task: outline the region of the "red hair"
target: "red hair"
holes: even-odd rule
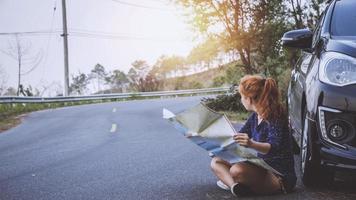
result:
[[[239,93],[251,99],[254,104],[256,108],[257,113],[265,120],[270,121],[277,120],[284,116],[284,109],[280,99],[280,95],[277,84],[275,80],[271,78],[266,79],[258,75],[246,75],[240,80],[239,89]]]

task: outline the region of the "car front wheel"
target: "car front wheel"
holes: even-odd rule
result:
[[[307,116],[307,112],[305,110],[304,113],[304,119],[302,135],[301,142],[301,152],[300,150],[301,156],[301,162],[300,166],[301,170],[301,174],[302,180],[304,185],[308,186],[312,186],[316,184],[317,180],[318,169],[320,169],[320,164],[317,164],[314,159],[313,161],[311,155],[311,146],[310,144],[311,142],[309,138],[310,126]]]
[[[318,160],[317,156],[311,156],[312,154],[312,143],[310,135],[311,130],[309,121],[307,117],[307,110],[304,111],[302,138],[301,139],[301,147],[300,156],[301,160],[300,165],[302,181],[305,186],[313,186],[329,184],[333,180],[334,176],[334,170],[324,167],[320,165],[320,160]],[[318,152],[313,152],[314,154]]]

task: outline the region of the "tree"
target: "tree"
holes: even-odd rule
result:
[[[17,90],[15,88],[11,87],[9,87],[8,89],[7,87],[5,94],[4,92],[4,96],[13,96],[17,95]]]
[[[292,19],[293,19],[294,23],[291,24],[294,29],[299,29],[307,27],[311,28],[315,28],[314,27],[321,16],[322,10],[324,10],[326,6],[327,0],[311,0],[307,1],[297,0],[285,0],[285,3],[287,8],[287,12]]]
[[[63,87],[60,81],[53,81],[49,83],[43,80],[42,80],[40,85],[41,87],[39,91],[39,96],[44,96],[46,93],[46,96],[63,96]]]
[[[288,3],[290,8],[288,10],[294,21],[294,28],[299,29],[304,28],[305,24],[303,21],[305,21],[305,17],[307,16],[303,11],[304,9],[305,11],[307,7],[305,3],[303,5],[301,0],[287,0],[287,5]]]
[[[262,65],[269,55],[273,55],[280,50],[278,41],[285,30],[285,24],[284,7],[281,0],[257,0],[253,1],[245,0],[208,0],[204,1],[198,0],[176,0],[176,2],[189,10],[193,10],[192,14],[190,14],[192,25],[197,28],[198,32],[206,36],[212,35],[219,38],[223,43],[225,50],[236,50],[240,57],[244,71],[249,74],[264,70]],[[271,34],[274,37],[266,37],[265,33],[273,30]],[[277,27],[279,29],[272,29]]]
[[[105,79],[105,81],[112,87],[110,88],[116,90],[118,89],[122,91],[122,87],[123,88],[125,84],[129,83],[129,80],[125,73],[119,70],[114,70],[114,71],[109,73],[109,74]]]
[[[27,88],[23,88],[25,87],[21,84],[20,86],[19,93],[23,95],[24,96],[39,96],[39,90],[35,88],[33,92],[33,89],[31,85],[30,84]]]
[[[203,86],[200,82],[194,81],[193,81],[189,84],[189,88],[192,89],[199,89],[203,88]]]
[[[0,65],[0,96],[4,94],[2,93],[4,93],[6,89],[6,85],[8,78],[8,76],[3,68]]]
[[[142,60],[137,60],[135,61],[131,64],[133,68],[137,73],[137,74],[140,78],[145,77],[148,73],[150,69],[150,67],[147,63],[146,61]]]
[[[285,4],[287,9],[287,17],[291,19],[288,25],[289,29],[296,29],[309,28],[313,29],[317,23],[320,17],[322,12],[326,7],[327,0],[312,0],[308,1],[296,0],[285,0]],[[300,52],[294,49],[290,49],[288,52],[284,52],[285,58],[288,62],[288,66],[293,67],[299,58]]]
[[[16,95],[20,96],[22,94],[24,96],[26,96],[26,93],[25,92],[22,84],[21,83],[19,87],[18,94]]]
[[[51,88],[54,88],[50,90],[53,91],[55,95],[53,96],[63,96],[63,87],[61,83],[61,82],[54,81],[53,83],[52,81]]]
[[[139,86],[140,82],[140,80],[144,80],[150,70],[150,66],[148,65],[146,61],[142,60],[136,60],[131,64],[132,66],[128,72],[127,76],[130,82],[130,86],[135,90],[140,90]]]
[[[91,70],[91,72],[89,76],[89,79],[96,79],[97,83],[97,91],[99,92],[101,91],[101,87],[100,87],[102,83],[105,79],[107,75],[107,71],[106,73],[104,66],[100,65],[102,64],[99,64],[99,63],[95,65],[93,70]]]
[[[130,70],[129,70],[127,75],[130,82],[131,83],[135,84],[135,82],[136,84],[139,78],[139,76],[137,72],[134,68],[130,68]]]
[[[217,57],[219,52],[222,51],[222,47],[220,44],[219,39],[215,37],[209,36],[204,42],[200,44],[193,48],[187,58],[187,62],[190,64],[197,64],[202,65],[208,69],[209,69],[212,61]]]
[[[137,89],[138,91],[143,92],[157,91],[161,84],[161,81],[156,78],[153,74],[149,74],[143,78],[141,78],[138,80]]]
[[[38,67],[42,59],[42,55],[43,55],[41,51],[38,51],[36,55],[31,54],[31,43],[29,42],[26,43],[17,36],[19,35],[15,35],[15,37],[14,41],[9,42],[8,49],[4,51],[5,50],[0,50],[2,52],[17,61],[18,65],[18,85],[17,94],[18,96],[20,92],[21,78],[22,75],[26,75],[33,71],[34,69]],[[23,70],[24,66],[26,66],[27,71],[25,72],[21,71]]]
[[[150,72],[150,73],[154,75],[158,78],[160,79],[164,79],[167,78],[167,73],[168,75],[169,70],[167,66],[168,65],[163,65],[167,56],[163,55],[162,56],[161,55],[153,66]]]
[[[74,93],[75,94],[80,95],[84,94],[87,89],[87,85],[88,85],[90,81],[89,77],[85,74],[80,72],[78,72],[78,75],[74,76],[72,74],[72,82],[69,87],[69,92],[70,94]]]
[[[225,83],[226,79],[224,76],[217,76],[219,77],[215,77],[213,80],[212,88],[213,87],[219,87],[223,85]]]
[[[178,73],[180,71],[184,72],[188,67],[187,68],[186,59],[183,57],[174,55],[172,56],[168,56],[162,55],[157,61],[150,72],[151,73],[156,77],[159,79],[163,79],[168,77],[170,74],[174,74],[175,77]]]

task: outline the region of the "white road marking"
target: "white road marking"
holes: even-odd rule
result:
[[[116,108],[112,108],[114,109],[111,111],[115,113],[116,112]]]
[[[116,124],[112,124],[112,126],[110,132],[112,133],[116,131],[117,127],[117,125]]]

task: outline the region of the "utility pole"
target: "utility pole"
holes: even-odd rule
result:
[[[62,0],[62,5],[63,29],[63,34],[60,36],[63,36],[64,48],[64,96],[68,96],[69,94],[69,71],[68,52],[68,40],[67,25],[66,8],[66,4],[65,0]]]
[[[17,95],[18,97],[20,93],[21,77],[21,67],[22,55],[22,51],[21,46],[19,41],[18,36],[19,35],[15,34],[16,40],[17,51],[18,67],[19,68],[18,71],[18,84]]]

